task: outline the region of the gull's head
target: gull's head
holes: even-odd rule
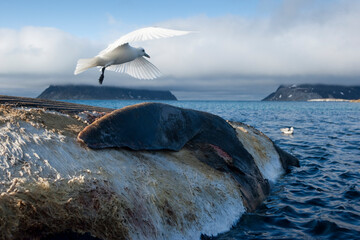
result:
[[[148,58],[150,58],[150,57],[145,51],[143,48],[138,48],[139,50],[140,56],[144,56]]]

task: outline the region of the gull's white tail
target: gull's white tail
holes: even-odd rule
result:
[[[97,61],[96,56],[95,58],[83,59],[79,59],[77,63],[76,70],[75,68],[74,74],[76,75],[83,72],[88,69],[97,66]]]

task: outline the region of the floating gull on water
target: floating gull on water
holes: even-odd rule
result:
[[[96,56],[88,59],[79,59],[74,74],[76,75],[92,67],[101,67],[102,72],[98,82],[102,84],[104,77],[104,73],[105,69],[118,72],[125,73],[133,77],[140,79],[153,79],[159,77],[161,73],[158,68],[143,57],[151,58],[142,47],[136,48],[129,45],[129,42],[143,41],[147,40],[171,37],[184,35],[191,32],[154,27],[147,27],[129,33],[123,36],[110,45]]]
[[[294,130],[294,128],[292,127],[288,128],[281,128],[280,131],[284,134],[289,135],[293,134]]]

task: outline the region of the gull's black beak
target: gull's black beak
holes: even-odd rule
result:
[[[150,58],[150,56],[146,53],[144,53],[144,56],[148,58]]]

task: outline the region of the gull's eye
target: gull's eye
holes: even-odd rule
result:
[[[144,49],[141,51],[144,52]]]

